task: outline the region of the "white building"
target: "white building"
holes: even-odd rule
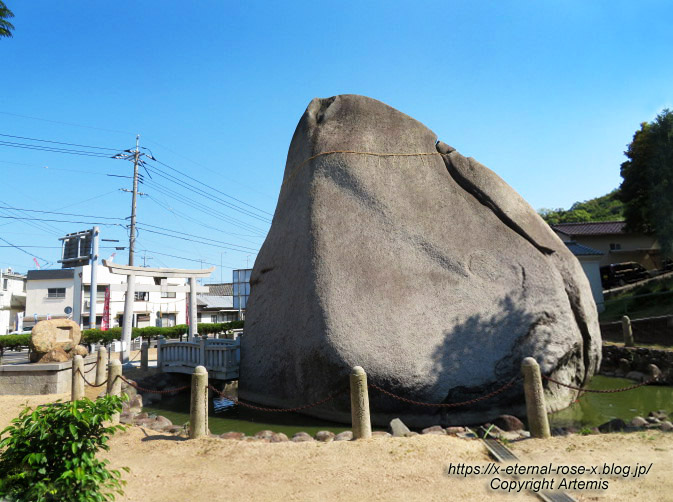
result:
[[[13,272],[11,268],[4,270],[0,270],[0,335],[8,334],[16,329],[17,319],[17,315],[24,312],[26,301],[26,276]]]
[[[89,265],[69,269],[51,270],[33,270],[28,272],[26,291],[26,324],[30,326],[37,320],[61,317],[70,317],[84,328],[89,328],[90,290],[91,269]],[[133,313],[133,327],[160,326],[166,327],[186,323],[187,307],[187,293],[135,292]],[[96,327],[100,327],[103,316],[106,291],[110,284],[126,284],[126,276],[110,273],[106,267],[97,266]],[[110,291],[110,327],[122,326],[125,291]],[[161,279],[137,276],[135,284],[160,284]],[[167,285],[186,285],[186,280],[167,278]]]

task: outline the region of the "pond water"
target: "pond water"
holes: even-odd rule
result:
[[[628,422],[635,416],[646,416],[651,411],[662,409],[673,413],[673,387],[653,386],[645,386],[632,390],[618,393],[602,394],[586,393],[579,401],[563,411],[550,415],[550,427],[574,426],[579,427],[595,427],[614,418],[620,418]],[[290,437],[297,432],[304,431],[312,435],[321,430],[329,430],[335,433],[350,429],[350,425],[334,423],[294,413],[278,413],[258,411],[239,406],[215,413],[211,399],[209,406],[209,427],[212,433],[219,434],[230,431],[236,431],[251,435],[266,429],[285,433]],[[189,394],[182,394],[144,407],[146,412],[165,416],[178,426],[189,421]],[[602,390],[624,388],[635,384],[628,379],[595,376],[590,383],[589,388]]]
[[[627,422],[636,416],[646,417],[649,412],[657,410],[666,410],[669,414],[673,412],[673,387],[661,386],[643,386],[636,389],[622,392],[605,394],[585,393],[578,402],[566,409],[550,415],[550,427],[574,426],[585,427],[595,427],[615,418],[620,418]],[[626,379],[600,376],[594,376],[589,385],[589,389],[605,390],[622,388],[634,385],[634,381]]]

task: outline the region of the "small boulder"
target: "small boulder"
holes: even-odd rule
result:
[[[289,440],[288,436],[281,432],[277,432],[279,433],[275,433],[271,436],[270,441],[271,443],[288,442]]]
[[[654,364],[648,364],[647,368],[647,372],[650,379],[654,379],[657,380],[661,378],[662,374],[662,372],[658,366]]]
[[[155,422],[154,427],[157,427],[163,429],[168,428],[173,426],[173,424],[171,420],[163,416],[159,415],[155,417]]]
[[[632,427],[638,427],[638,428],[646,426],[648,423],[648,421],[642,417],[638,416],[636,416],[630,421],[629,425]]]
[[[257,432],[254,436],[255,438],[260,439],[271,439],[271,438],[274,434],[274,432],[270,430],[264,430]]]
[[[315,441],[313,437],[307,433],[305,432],[298,432],[293,436],[292,441],[295,442],[311,442]]]
[[[446,434],[445,430],[440,426],[438,425],[437,425],[425,428],[420,432],[423,434],[439,434],[443,435]]]
[[[599,426],[598,430],[603,433],[612,432],[624,431],[627,427],[626,423],[621,419],[615,418]]]
[[[655,411],[651,411],[648,415],[648,417],[653,417],[658,419],[659,420],[666,420],[668,419],[668,415],[667,411],[663,410],[659,410]]]
[[[666,420],[661,423],[660,430],[667,432],[673,430],[673,423],[669,422],[671,421]]]
[[[465,428],[463,427],[456,426],[446,427],[445,432],[446,434],[455,435],[459,433],[465,432]]]
[[[335,435],[335,434],[330,431],[320,431],[315,434],[315,439],[321,442],[330,442],[334,439]]]
[[[372,433],[372,437],[375,438],[384,438],[393,437],[388,432],[382,431],[373,431]]]
[[[493,422],[494,425],[498,427],[504,431],[518,431],[524,429],[524,425],[522,421],[518,418],[512,415],[503,414],[497,417]]]
[[[618,362],[618,367],[622,374],[627,374],[631,369],[631,364],[629,360],[625,358],[620,358]]]
[[[625,378],[633,380],[640,382],[644,381],[647,378],[646,375],[641,372],[637,371],[631,371],[626,374]]]
[[[220,438],[225,439],[241,440],[241,439],[245,438],[245,434],[241,432],[238,432],[230,431],[220,435]]]
[[[84,357],[88,355],[88,350],[85,346],[81,345],[77,345],[70,351],[70,355],[72,356],[77,355]]]
[[[45,353],[35,352],[31,352],[29,360],[34,363],[42,363],[65,362],[70,360],[70,356],[66,353],[64,349],[60,348],[54,348]]]
[[[401,419],[395,418],[390,422],[389,426],[389,430],[393,437],[405,437],[411,430],[403,423]]]
[[[350,441],[353,439],[353,435],[352,431],[343,431],[335,436],[334,441]]]

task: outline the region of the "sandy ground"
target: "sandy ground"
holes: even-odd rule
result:
[[[342,500],[429,501],[538,500],[528,493],[508,495],[501,490],[492,490],[487,486],[494,477],[511,479],[507,476],[448,476],[446,471],[450,463],[485,467],[490,460],[481,442],[445,436],[424,436],[327,443],[264,443],[214,439],[184,440],[134,426],[112,438],[110,451],[105,455],[115,467],[128,466],[132,471],[124,476],[128,482],[124,495],[116,500],[158,502],[202,500],[221,501],[338,501]],[[622,465],[653,464],[648,474],[637,479],[596,475],[566,476],[568,480],[604,479],[610,483],[606,491],[570,491],[579,501],[673,500],[673,434],[647,431],[637,433],[571,437],[546,440],[525,440],[508,445],[518,457],[530,464],[598,465],[599,473],[605,463]],[[0,428],[4,428],[25,404],[30,406],[70,397],[65,394],[42,396],[0,396]],[[521,480],[532,479],[524,475]]]

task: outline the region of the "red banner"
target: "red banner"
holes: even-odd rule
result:
[[[109,285],[106,289],[104,304],[104,308],[102,320],[101,325],[101,330],[104,331],[109,330],[110,326],[110,290]]]

